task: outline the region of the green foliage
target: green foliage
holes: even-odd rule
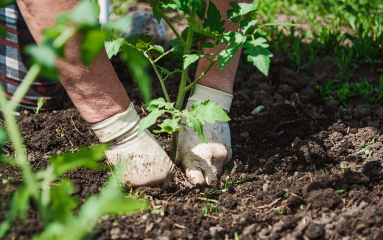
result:
[[[359,154],[363,153],[368,156],[371,156],[373,152],[373,151],[369,149],[369,146],[374,143],[375,143],[375,138],[374,138],[364,146],[366,147],[357,152],[357,154]]]
[[[335,190],[334,193],[339,194],[343,193],[345,191],[343,190]]]
[[[43,105],[47,102],[47,100],[43,98],[39,98],[37,102],[37,107],[34,109],[33,109],[36,115],[37,114],[38,114]]]
[[[203,209],[202,213],[204,214],[208,214],[210,211],[210,214],[217,213],[218,211],[217,206],[212,204],[213,203],[218,203],[218,201],[213,199],[203,198],[205,197],[200,197],[198,198],[206,203]],[[210,210],[209,212],[209,208],[210,206]]]
[[[208,194],[212,194],[216,193],[221,192],[223,193],[229,191],[227,190],[235,184],[241,183],[246,181],[250,181],[249,180],[248,178],[243,179],[239,179],[235,178],[233,181],[229,182],[229,177],[228,175],[225,182],[225,186],[224,189],[218,190],[214,190],[208,193]]]

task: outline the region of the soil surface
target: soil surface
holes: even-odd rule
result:
[[[145,188],[137,189],[153,197],[152,206],[162,206],[164,216],[147,212],[133,216],[106,216],[101,219],[96,239],[234,239],[235,232],[242,239],[383,239],[383,200],[382,196],[383,182],[383,106],[366,107],[359,97],[351,98],[352,105],[359,104],[348,111],[336,101],[326,102],[315,89],[318,84],[323,86],[328,80],[339,75],[336,65],[329,60],[319,65],[313,65],[307,71],[297,72],[296,67],[283,52],[274,52],[268,77],[264,76],[242,57],[234,86],[234,98],[230,114],[230,126],[232,138],[233,157],[220,181],[210,185],[192,185],[186,178],[181,167],[177,171],[174,185],[167,189],[155,188]],[[97,143],[97,138],[67,98],[66,109],[34,115],[22,113],[18,120],[32,167],[36,170],[47,166],[46,157]],[[78,168],[66,174],[76,185],[76,194],[82,201],[90,194],[97,194],[108,176],[110,171],[93,171]],[[11,194],[21,179],[19,170],[13,166],[0,165],[1,179],[11,177],[15,182],[0,185],[0,220],[4,217],[10,203]],[[27,239],[41,231],[42,227],[35,210],[31,207],[25,224],[15,223],[5,239]],[[141,118],[148,114],[142,110],[143,102],[121,61],[116,57],[113,64]],[[371,84],[376,85],[380,74],[371,74],[371,66],[363,66],[354,72],[352,83],[366,77]],[[205,204],[200,197],[218,200],[216,213],[202,214]],[[176,96],[179,75],[175,75],[165,83],[173,100]],[[155,79],[155,74],[150,70],[153,80],[153,98],[162,97],[161,85]],[[237,178],[249,180],[234,185],[223,192],[208,194],[214,190],[223,190],[228,177],[230,182]],[[168,153],[171,141],[166,134],[154,135]],[[158,64],[169,69],[180,63],[175,60],[166,59]],[[369,148],[372,152],[371,156],[357,153],[373,140]],[[252,111],[261,104],[266,108],[252,116]],[[3,149],[10,155],[13,151],[8,144]]]

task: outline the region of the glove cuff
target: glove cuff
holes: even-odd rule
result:
[[[120,140],[121,142],[121,137],[125,138],[138,129],[140,118],[131,102],[128,109],[122,113],[117,114],[101,122],[95,124],[91,124],[91,127],[98,138],[99,138],[100,142],[104,143],[109,142],[113,140]]]
[[[233,95],[224,92],[211,88],[197,84],[196,84],[194,88],[194,92],[190,98],[188,100],[188,106],[194,103],[195,102],[199,101],[203,102],[205,100],[210,98],[211,102],[215,102],[227,113],[229,113],[233,97]]]

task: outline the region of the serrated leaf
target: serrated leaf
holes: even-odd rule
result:
[[[196,111],[196,109],[200,107],[201,103],[201,101],[196,101],[198,102],[194,102],[191,106],[191,108],[194,110],[192,111]]]
[[[195,115],[190,112],[186,110],[184,111],[183,112],[183,116],[184,118],[185,116],[187,125],[191,128],[193,128],[194,132],[196,132],[202,142],[207,143],[208,143],[204,134],[203,130],[203,126],[201,122],[195,118]]]
[[[165,110],[154,109],[148,116],[140,120],[140,126],[138,130],[137,136],[139,136],[143,131],[156,123],[158,117],[165,113]]]
[[[156,133],[160,133],[164,132],[171,133],[181,130],[180,123],[181,118],[177,117],[179,118],[167,119],[165,119],[162,124],[158,124],[159,127],[161,127],[161,130],[155,130],[152,132]]]
[[[248,54],[247,58],[249,62],[253,62],[254,66],[256,66],[266,77],[268,74],[270,61],[270,57],[274,56],[273,55],[269,50],[264,47],[268,47],[268,45],[263,43],[266,41],[264,38],[258,38],[258,39],[247,42],[244,46],[245,50],[244,51],[245,54]]]
[[[31,64],[35,64],[36,63],[41,65],[42,66],[41,75],[49,79],[57,82],[59,81],[58,72],[56,66],[56,62],[57,58],[56,53],[54,49],[48,46],[44,45],[39,46],[35,45],[30,45],[25,47],[25,53],[29,54],[31,57]]]
[[[189,23],[189,25],[194,31],[203,35],[208,38],[215,40],[216,39],[216,35],[215,32],[211,31],[210,27],[203,28],[205,27],[195,19],[193,18],[188,17],[187,19]]]
[[[137,42],[140,37],[141,34],[133,34],[127,38],[126,41],[127,43],[133,46],[136,46]]]
[[[121,38],[119,38],[119,39],[111,41],[109,41],[105,42],[105,48],[109,59],[116,55],[121,51],[121,47],[126,43],[125,39]]]
[[[166,69],[161,67],[157,65],[157,66],[161,71],[162,73],[167,74],[171,74],[171,72]]]
[[[184,0],[173,0],[173,1],[177,6],[178,9],[184,11],[189,14],[190,14],[190,11],[188,6],[187,5],[188,1]]]
[[[51,198],[53,199],[51,209],[50,215],[51,219],[60,222],[65,223],[71,220],[73,216],[72,210],[78,206],[78,201],[76,197],[70,196],[74,193],[75,188],[70,180],[65,179],[58,185],[51,187]]]
[[[175,39],[174,39],[170,41],[170,45],[174,48],[174,50],[178,55],[183,56],[184,51],[184,47],[178,38],[177,38]]]
[[[202,44],[202,48],[214,48],[214,44],[210,42],[207,42]]]
[[[222,42],[228,44],[226,49],[225,49],[220,53],[218,57],[219,61],[219,65],[222,71],[227,65],[228,65],[240,48],[244,45],[246,41],[246,37],[241,34],[242,33],[234,32],[227,32],[229,33],[224,33],[224,38],[223,36]]]
[[[200,58],[200,56],[195,54],[186,54],[185,56],[184,54],[184,59],[183,68],[184,70],[188,68],[189,66]]]
[[[252,19],[254,15],[252,13],[256,11],[258,8],[258,4],[254,3],[249,3],[251,4],[245,3],[229,2],[231,3],[229,3],[232,8],[227,11],[227,16],[230,21],[237,23],[241,21],[244,16],[248,17]]]
[[[159,109],[163,107],[168,110],[174,108],[174,103],[170,103],[166,102],[163,98],[157,98],[159,99],[155,99],[151,100],[144,105],[144,109],[150,111],[154,111],[155,109]]]
[[[81,54],[82,62],[83,62],[85,66],[89,66],[91,63],[95,58],[103,49],[104,45],[104,41],[108,38],[109,34],[109,31],[107,31],[99,29],[95,29],[93,30],[87,31],[83,37],[81,48]]]
[[[224,19],[222,22],[221,19],[222,17],[219,10],[217,8],[215,4],[211,1],[210,0],[207,14],[207,18],[204,19],[203,27],[205,28],[209,27],[212,32],[217,32],[222,35],[225,30],[224,26],[225,22]]]
[[[152,47],[156,50],[161,53],[164,53],[164,48],[162,46],[158,45],[153,45]]]
[[[251,28],[259,21],[257,20],[253,20],[251,19],[247,18],[243,20],[240,23],[240,27],[243,27],[242,32],[245,33]]]
[[[61,175],[70,170],[81,167],[92,169],[96,169],[100,168],[100,165],[96,163],[104,156],[104,151],[108,149],[109,146],[106,144],[101,144],[103,145],[98,145],[91,148],[92,149],[83,148],[74,154],[70,152],[61,155],[48,158],[48,162],[50,163],[49,168],[53,169],[54,178],[61,177]]]
[[[140,35],[137,42],[136,47],[140,49],[144,49],[147,50],[150,44],[155,42],[152,37],[153,36],[147,35],[145,34],[147,33],[144,33]]]
[[[203,19],[205,15],[206,8],[207,4],[206,6],[206,0],[190,0],[189,2],[194,8],[198,17],[201,19]]]
[[[231,120],[221,107],[218,106],[218,103],[210,103],[210,100],[205,100],[203,104],[195,109],[196,113],[195,113],[198,120],[204,125],[205,125],[205,121],[211,124],[213,124],[217,121],[229,121]]]

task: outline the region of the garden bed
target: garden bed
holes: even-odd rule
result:
[[[232,138],[233,157],[220,181],[211,186],[205,185],[193,186],[186,178],[181,167],[176,170],[174,185],[167,188],[143,188],[137,189],[153,197],[151,211],[155,208],[165,215],[146,212],[130,217],[103,216],[93,234],[100,239],[233,239],[236,232],[240,239],[380,239],[383,234],[382,164],[383,160],[383,106],[367,107],[358,96],[351,99],[356,107],[347,110],[336,101],[326,102],[314,88],[340,73],[331,60],[311,66],[308,70],[298,73],[295,66],[283,52],[274,52],[268,78],[263,75],[244,59],[241,60],[234,87],[234,98],[230,114],[231,119],[230,126]],[[74,151],[83,145],[89,146],[97,143],[97,138],[73,106],[66,109],[35,115],[21,113],[19,124],[32,166],[36,170],[47,166],[46,157],[68,151]],[[66,174],[76,185],[75,195],[83,200],[91,194],[97,194],[109,174],[109,170],[93,171],[78,168]],[[5,215],[14,186],[22,180],[19,169],[1,164],[0,171],[3,179],[12,178],[14,183],[1,184],[0,219]],[[31,207],[25,225],[18,223],[13,226],[5,239],[27,239],[43,229],[35,211]],[[119,59],[115,58],[113,63],[122,82],[141,117],[146,116],[141,97],[131,82]],[[380,74],[367,71],[373,67],[367,65],[357,69],[351,82],[360,81],[359,76],[367,77],[369,84],[377,85]],[[217,200],[217,213],[202,214],[205,204],[200,197]],[[176,96],[178,76],[174,75],[166,83],[172,100]],[[249,180],[234,185],[223,192],[208,194],[212,191],[224,189],[227,176],[231,181],[236,178]],[[169,154],[171,141],[166,134],[154,136]],[[153,98],[161,97],[161,85],[154,81]],[[169,60],[161,62],[164,67],[178,64]],[[373,154],[357,153],[369,144],[368,149]],[[261,105],[265,108],[258,113],[251,114],[254,109]],[[11,146],[4,150],[12,155]]]

